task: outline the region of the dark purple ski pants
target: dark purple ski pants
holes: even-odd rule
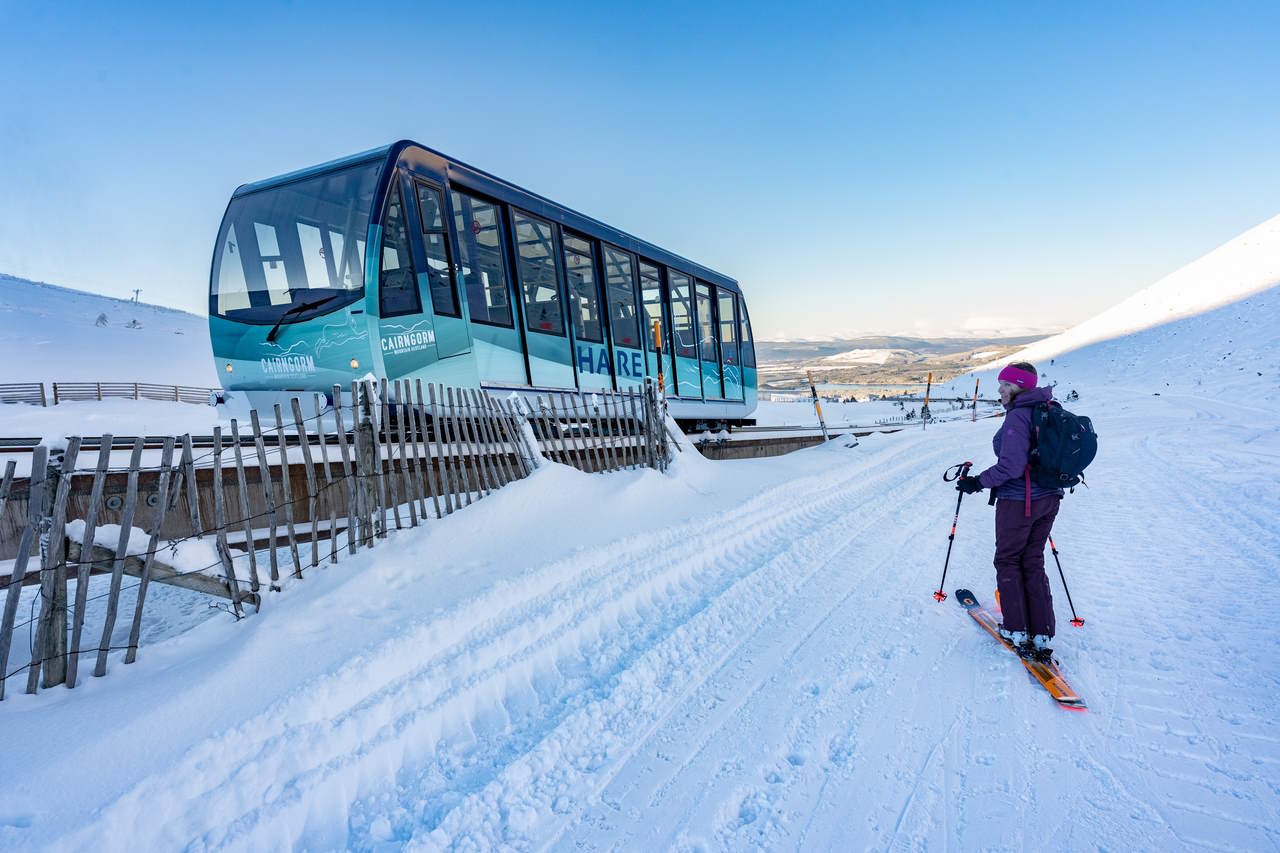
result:
[[[1003,624],[1006,629],[1050,636],[1055,635],[1055,621],[1049,582],[1045,570],[1045,547],[1061,501],[1060,497],[1053,495],[1030,501],[1030,513],[1024,500],[997,500],[995,513],[996,547],[994,560]]]

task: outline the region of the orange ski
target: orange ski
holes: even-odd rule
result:
[[[1030,673],[1049,693],[1060,706],[1068,710],[1085,711],[1087,707],[1083,699],[1079,697],[1066,681],[1055,662],[1041,662],[1020,656],[1013,644],[1001,637],[997,630],[999,624],[993,614],[978,602],[973,593],[966,589],[957,589],[954,594],[956,599],[979,624],[1008,650],[1016,655]]]

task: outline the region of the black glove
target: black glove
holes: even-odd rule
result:
[[[957,482],[956,490],[966,494],[973,494],[982,491],[983,487],[978,477],[972,476],[963,476]]]

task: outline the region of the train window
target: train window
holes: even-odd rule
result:
[[[512,327],[512,311],[504,262],[501,235],[501,214],[497,205],[455,190],[452,197],[462,270],[467,296],[470,321]]]
[[[274,226],[255,222],[254,227],[262,270],[270,303],[274,305],[289,302],[289,283],[283,256],[280,250]]]
[[[330,260],[325,250],[321,228],[309,223],[297,222],[298,238],[308,287],[315,289],[328,289],[335,286],[331,283]]]
[[[223,221],[211,277],[210,312],[241,322],[270,325],[303,322],[358,300],[364,295],[364,237],[369,231],[369,215],[382,163],[368,162],[232,197]]]
[[[740,338],[742,349],[742,362],[745,367],[756,367],[753,340],[745,301],[740,295],[738,299],[739,315]]]
[[[238,242],[234,223],[230,223],[223,243],[221,256],[219,260],[215,292],[216,298],[216,312],[224,315],[227,311],[251,308],[249,289],[243,268],[236,254]]]
[[[664,349],[670,351],[670,330],[663,318],[663,303],[660,270],[656,267],[642,261],[639,264],[642,303],[645,311],[646,324],[641,333],[645,340],[649,351],[655,351],[655,341],[653,333],[653,324],[657,321],[660,325]]]
[[[573,319],[575,335],[582,340],[598,343],[603,343],[603,332],[600,313],[598,288],[595,276],[594,254],[591,243],[585,239],[566,233],[563,239],[566,276],[570,303],[570,314]]]
[[[461,316],[452,278],[452,274],[442,200],[439,189],[417,182],[417,194],[421,221],[423,229],[423,241],[434,313],[454,317]]]
[[[412,266],[408,239],[400,190],[397,186],[389,195],[386,214],[384,219],[380,277],[380,313],[383,318],[421,312],[421,303]]]
[[[635,296],[635,285],[630,254],[606,245],[604,251],[605,274],[614,345],[640,349],[637,310]]]
[[[531,331],[564,336],[564,326],[559,294],[557,265],[552,226],[548,223],[515,210],[513,219],[518,255],[518,264],[527,328]]]
[[[669,269],[668,276],[672,316],[672,331],[675,353],[678,357],[697,358],[697,337],[691,299],[691,285],[688,276]]]
[[[696,302],[699,331],[700,351],[702,362],[717,363],[715,323],[713,312],[713,305],[710,286],[699,281],[696,285]]]
[[[718,309],[720,336],[721,359],[724,366],[738,365],[738,354],[735,309],[735,297],[733,293],[723,289],[717,288]]]

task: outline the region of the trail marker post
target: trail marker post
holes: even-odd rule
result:
[[[812,371],[808,369],[807,376],[811,393],[811,397],[819,422],[824,438],[824,442],[830,440],[821,409],[819,400],[813,380]]]

